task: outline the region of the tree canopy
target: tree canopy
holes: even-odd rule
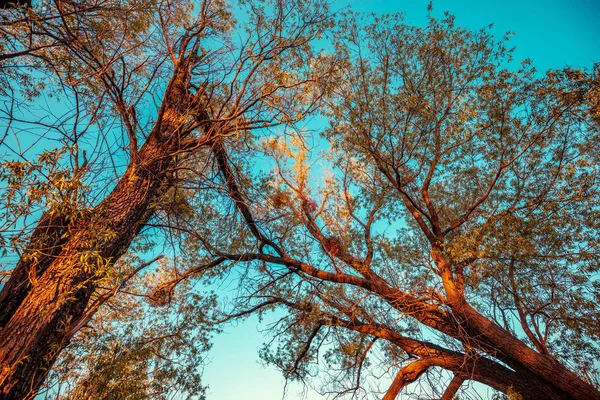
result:
[[[600,69],[537,72],[528,60],[515,63],[507,38],[495,38],[487,28],[475,32],[456,26],[450,14],[419,27],[406,24],[400,15],[330,14],[324,2],[235,2],[249,17],[236,20],[226,2],[54,2],[45,9],[2,9],[0,75],[4,84],[1,233],[6,275],[0,295],[0,389],[7,398],[31,398],[42,386],[67,398],[162,398],[204,395],[198,367],[219,323],[275,310],[280,319],[271,327],[272,339],[260,353],[265,361],[278,367],[287,379],[321,383],[320,390],[334,396],[395,399],[401,391],[444,400],[477,392],[464,382],[478,382],[511,399],[600,399],[599,352],[599,188]],[[226,305],[201,288],[226,278],[235,269],[240,296]],[[381,375],[392,373],[391,386],[382,387]]]
[[[190,2],[145,2],[125,1],[55,1],[43,6],[2,10],[2,78],[5,84],[2,180],[2,226],[4,253],[13,263],[6,267],[11,272],[0,293],[0,389],[6,398],[30,398],[36,393],[60,353],[78,330],[85,326],[104,300],[130,271],[116,268],[120,259],[149,226],[173,226],[183,210],[179,200],[186,189],[180,175],[190,169],[191,162],[208,166],[225,141],[243,144],[248,130],[289,123],[312,109],[312,99],[305,89],[314,79],[306,66],[315,58],[308,43],[321,32],[328,22],[327,5],[317,2],[262,3],[242,2],[236,5],[247,12],[248,21],[239,23],[233,18],[229,4],[220,1]],[[210,186],[213,176],[198,169],[195,187]],[[148,242],[135,245],[148,249]],[[172,251],[166,244],[162,252]]]

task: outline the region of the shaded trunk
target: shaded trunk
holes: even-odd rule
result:
[[[392,400],[397,399],[400,392],[403,388],[419,379],[421,375],[433,367],[440,367],[452,372],[454,377],[444,394],[442,398],[451,400],[460,387],[463,381],[470,380],[479,382],[504,393],[512,391],[521,395],[524,400],[570,400],[572,397],[540,379],[528,372],[521,373],[513,371],[487,358],[481,358],[477,359],[447,350],[445,354],[441,352],[438,356],[418,359],[400,369],[382,400]]]
[[[484,362],[486,363],[478,362],[475,368],[471,371],[463,369],[457,369],[453,371],[456,378],[464,380],[474,380],[491,387],[505,394],[512,390],[522,396],[523,400],[537,400],[541,399],[550,400],[571,400],[574,398],[555,385],[539,377],[526,369],[520,369],[514,372],[505,367],[499,368],[501,366],[495,362],[496,366],[492,367],[492,363]]]

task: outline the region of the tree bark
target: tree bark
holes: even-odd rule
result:
[[[0,294],[0,329],[4,327],[23,301],[31,288],[32,283],[45,272],[54,259],[60,252],[66,240],[62,235],[65,231],[66,223],[65,219],[57,215],[47,211],[42,215],[38,224],[32,233],[29,246],[25,253],[11,272],[10,278],[3,287]],[[31,252],[39,252],[39,257],[31,257]]]
[[[492,347],[498,354],[494,356],[507,363],[512,367],[520,369],[524,374],[531,373],[540,385],[544,382],[558,393],[563,393],[573,399],[580,400],[600,400],[600,392],[593,387],[548,354],[542,354],[534,350],[509,332],[474,309],[465,299],[463,288],[455,282],[452,265],[447,259],[440,247],[433,246],[431,256],[440,270],[448,301],[455,317],[465,331],[470,332],[469,337],[474,337]],[[467,340],[458,338],[462,342],[470,345]]]
[[[402,388],[415,381],[433,365],[428,359],[420,359],[400,369],[400,370],[396,375],[390,387],[384,396],[382,400],[395,400]]]
[[[46,217],[42,218],[30,242],[30,248],[34,250],[41,244],[37,241],[36,232],[42,232],[47,240],[40,241],[44,247],[51,243],[53,251],[35,266],[21,259],[11,277],[0,293],[0,304],[2,311],[0,330],[0,397],[9,400],[29,399],[34,397],[61,350],[67,345],[71,324],[79,320],[84,313],[99,279],[128,248],[132,241],[151,215],[168,179],[169,169],[174,161],[173,153],[177,151],[182,138],[187,134],[182,123],[189,116],[192,95],[187,91],[189,76],[187,60],[182,58],[169,84],[155,127],[111,193],[89,213],[89,217],[69,227],[69,239],[61,241],[59,232],[54,232]]]
[[[464,379],[456,375],[455,375],[446,389],[440,400],[453,400],[460,387],[464,381]]]

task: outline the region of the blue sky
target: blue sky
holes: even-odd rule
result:
[[[456,15],[456,24],[475,30],[490,23],[494,24],[493,32],[499,36],[509,31],[516,32],[512,42],[516,47],[515,59],[532,58],[538,69],[560,68],[566,65],[574,67],[590,66],[595,61],[600,61],[600,0],[506,0],[502,1],[468,0],[439,0],[433,2],[434,14],[439,15],[446,10]],[[333,8],[350,5],[353,10],[360,11],[384,13],[405,12],[407,23],[420,24],[425,22],[427,0],[400,1],[384,0],[365,1],[335,2]]]
[[[516,33],[511,42],[516,47],[515,56],[516,62],[529,57],[540,72],[567,66],[579,68],[592,66],[593,62],[600,62],[600,0],[514,0],[494,1],[472,0],[438,0],[434,2],[434,14],[440,16],[446,9],[456,16],[456,24],[475,30],[489,24],[494,23],[492,31],[499,37],[509,31]],[[285,385],[280,374],[272,368],[262,368],[258,358],[258,350],[266,339],[259,330],[260,326],[255,318],[251,318],[235,327],[227,327],[224,333],[215,338],[209,362],[205,369],[204,380],[209,386],[208,400],[242,399],[247,400],[282,400]],[[342,10],[349,6],[355,11],[385,13],[406,12],[406,23],[422,25],[425,21],[428,0],[397,0],[345,1],[339,0],[332,3],[332,10]],[[296,384],[287,387],[287,399],[302,399],[302,388]],[[304,398],[311,400],[326,398],[309,389]]]

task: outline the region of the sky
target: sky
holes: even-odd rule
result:
[[[451,0],[436,0],[433,4],[435,16],[441,16],[444,10],[454,14],[456,24],[474,30],[493,23],[492,32],[499,38],[509,31],[516,33],[510,43],[517,48],[514,53],[516,62],[529,57],[540,72],[569,66],[574,68],[591,67],[594,62],[600,62],[600,0]],[[233,399],[256,400],[281,400],[284,393],[284,381],[280,373],[273,368],[266,368],[262,366],[258,357],[258,350],[267,339],[260,331],[261,327],[256,318],[250,318],[243,323],[225,328],[225,332],[214,339],[214,345],[204,372],[204,382],[209,385],[208,400],[228,400]],[[396,0],[346,1],[338,0],[333,2],[331,8],[335,11],[350,8],[355,11],[382,13],[405,12],[407,24],[424,25],[428,0]],[[300,385],[288,385],[286,399],[320,400],[326,398],[311,390],[304,391]]]

